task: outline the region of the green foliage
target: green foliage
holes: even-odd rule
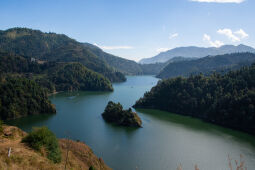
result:
[[[202,73],[206,74],[210,74],[215,71],[220,72],[218,71],[226,72],[230,70],[234,70],[239,69],[243,66],[247,66],[251,63],[255,61],[255,54],[251,53],[234,53],[232,54],[227,54],[215,56],[214,57],[210,56],[194,60],[190,60],[184,61],[174,62],[170,63],[166,66],[164,68],[157,76],[157,77],[162,78],[168,78],[180,76],[185,76],[196,75]]]
[[[47,155],[48,159],[49,159],[55,163],[59,163],[61,160],[61,152],[59,147],[58,140],[54,134],[46,127],[42,127],[40,128],[34,128],[32,132],[30,132],[27,136],[23,138],[22,142],[26,143],[32,148],[38,151],[39,151],[42,149],[46,149],[47,151]]]
[[[255,78],[255,63],[252,66],[243,68],[237,71],[232,71],[224,75],[217,74],[215,73],[208,77],[202,75],[192,76],[188,78],[179,77],[160,81],[156,86],[152,88],[150,92],[145,93],[143,98],[139,99],[136,103],[134,107],[139,108],[150,108],[163,110],[179,114],[187,115],[200,118],[206,121],[241,130],[246,131],[255,135]]]
[[[96,91],[94,90],[108,91],[112,91],[113,89],[109,80],[103,77],[103,76],[88,69],[81,64],[79,63],[72,63],[68,64],[65,64],[57,68],[53,73],[49,74],[49,79],[56,85],[56,89],[57,91],[68,90],[89,90]]]
[[[14,28],[3,31],[0,31],[0,48],[6,52],[30,58],[34,57],[34,58],[46,61],[65,62],[79,62],[88,68],[94,71],[102,74],[108,78],[111,82],[125,81],[124,76],[122,73],[117,72],[104,61],[91,51],[82,44],[62,34],[48,33],[44,33],[38,30],[34,30],[25,28]]]
[[[90,166],[89,170],[97,170],[92,166]]]
[[[12,55],[5,53],[0,53],[0,69],[1,73],[5,73],[14,74],[18,73],[27,78],[35,80],[40,86],[47,88],[49,92],[54,92],[55,90],[59,91],[74,90],[89,90],[112,91],[112,89],[111,82],[102,75],[86,68],[86,67],[79,63],[67,63],[45,62],[42,64],[38,64],[37,61],[32,61],[29,59],[19,56]]]
[[[111,101],[109,101],[105,109],[103,114],[102,115],[104,119],[108,122],[113,123],[118,125],[127,126],[137,127],[141,127],[142,122],[141,121],[141,120],[136,113],[132,112],[131,108],[130,108],[127,110],[123,110],[123,108],[121,104],[119,103],[115,103]]]
[[[6,76],[8,77],[3,78],[0,83],[0,101],[1,105],[0,110],[0,119],[13,119],[29,115],[41,113],[54,113],[56,112],[55,108],[48,99],[47,95],[47,91],[38,85],[38,84],[31,80],[29,80],[25,78],[19,77],[14,78],[16,77]]]

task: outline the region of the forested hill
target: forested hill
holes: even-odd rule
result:
[[[47,93],[46,89],[45,89],[41,87],[36,83],[34,81],[23,78],[17,77],[16,78],[12,77],[4,77],[0,76],[0,119],[4,120],[9,119],[14,119],[34,114],[56,113],[56,112],[55,108],[48,99]]]
[[[198,74],[203,73],[208,74],[215,71],[220,71],[236,69],[249,65],[254,62],[255,62],[255,54],[253,53],[235,53],[231,54],[227,54],[215,56],[208,56],[200,59],[183,61],[170,63],[161,70],[161,72],[156,76],[163,79],[168,78],[180,76],[188,76],[192,74]]]
[[[125,74],[130,75],[138,75],[143,73],[142,69],[139,64],[134,61],[130,60],[115,56],[105,52],[98,47],[94,45],[87,43],[82,44],[87,48],[94,54],[98,56],[98,57],[104,61],[109,65],[113,67],[117,70]]]
[[[38,59],[47,61],[66,62],[79,62],[88,68],[94,71],[102,74],[106,77],[113,82],[125,81],[125,78],[123,74],[115,71],[114,69],[87,48],[82,44],[62,34],[48,33],[44,33],[38,30],[34,30],[25,28],[14,28],[3,31],[0,31],[0,50],[17,55],[28,57],[32,57]]]
[[[215,73],[208,77],[202,75],[192,76],[188,78],[179,77],[160,81],[156,86],[152,88],[150,92],[145,93],[143,98],[139,99],[134,106],[136,108],[143,108],[158,109],[168,111],[174,113],[200,118],[204,120],[224,126],[245,131],[255,135],[255,78],[255,63],[252,66],[243,68],[237,71],[232,71],[226,74],[222,75]]]
[[[108,79],[104,77],[100,74],[88,69],[80,63],[66,63],[46,62],[38,65],[38,61],[33,61],[29,58],[25,58],[20,56],[0,52],[0,73],[3,76],[7,76],[28,78],[36,81],[40,85],[48,89],[48,92],[63,91],[73,90],[104,91],[112,91],[113,89],[111,83]]]

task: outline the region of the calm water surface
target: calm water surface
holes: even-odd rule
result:
[[[120,102],[125,108],[131,107],[144,93],[157,83],[158,79],[151,76],[128,76],[126,82],[122,83],[114,84],[114,92],[85,92],[61,93],[50,97],[51,101],[56,105],[57,111],[57,115],[46,115],[32,116],[8,122],[18,126],[26,131],[30,131],[33,126],[48,126],[60,139],[68,136],[73,139],[83,141],[91,147],[97,156],[102,157],[109,166],[116,170],[162,170],[175,169],[181,163],[184,170],[191,170],[198,163],[200,170],[224,170],[228,169],[228,154],[234,159],[239,159],[240,153],[244,156],[248,170],[255,170],[255,137],[242,133],[205,123],[199,120],[154,110],[136,110],[143,121],[143,128],[137,129],[118,127],[104,122],[101,115],[109,100],[116,102]]]

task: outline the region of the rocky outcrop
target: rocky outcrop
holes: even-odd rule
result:
[[[128,110],[123,110],[123,108],[121,104],[119,103],[115,103],[111,101],[110,101],[106,107],[104,112],[102,115],[105,120],[110,123],[113,123],[117,125],[132,127],[141,127],[142,123],[142,122],[137,113],[133,112],[132,111],[130,107]]]

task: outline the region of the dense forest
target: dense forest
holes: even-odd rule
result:
[[[157,85],[152,88],[150,92],[146,92],[142,98],[138,100],[134,106],[136,108],[143,108],[158,109],[168,111],[174,113],[200,118],[204,120],[224,126],[245,131],[255,135],[255,78],[255,63],[251,67],[244,67],[238,70],[230,72],[226,74],[217,74],[215,73],[209,76],[199,75],[193,75],[187,78],[180,77],[159,81]]]
[[[188,76],[192,74],[198,74],[202,73],[206,74],[210,74],[215,71],[219,72],[220,71],[227,72],[224,70],[233,70],[241,68],[243,66],[247,66],[254,62],[255,60],[255,54],[253,53],[235,53],[231,54],[227,54],[215,56],[209,56],[202,58],[193,60],[189,60],[176,62],[172,62],[165,66],[163,70],[156,76],[159,78],[164,78],[162,79],[180,76]]]
[[[13,119],[26,116],[28,115],[46,113],[56,113],[55,107],[54,107],[48,99],[47,92],[47,90],[41,87],[35,82],[34,81],[23,78],[8,76],[2,77],[1,75],[0,80],[0,119],[4,120],[9,119]]]
[[[86,68],[86,67],[79,63],[67,63],[45,62],[39,65],[37,61],[32,61],[31,62],[32,58],[25,58],[23,57],[0,52],[0,73],[10,74],[17,75],[34,80],[43,87],[47,88],[49,92],[59,91],[76,90],[80,90],[103,91],[113,91],[110,81],[102,75]]]
[[[81,90],[100,91],[112,91],[113,89],[110,81],[101,75],[97,73],[93,72],[82,65],[83,64],[77,63],[68,63],[58,67],[55,71],[48,75],[50,81],[54,83],[57,91],[76,90]]]
[[[113,82],[120,82],[126,80],[123,74],[117,71],[112,67],[107,64],[106,62],[101,59],[88,48],[86,48],[83,44],[76,41],[62,34],[48,33],[44,33],[38,30],[34,30],[25,28],[14,28],[3,31],[0,31],[0,49],[5,52],[25,57],[34,58],[45,61],[66,62],[79,62],[88,68],[94,71],[102,74],[106,77]]]

